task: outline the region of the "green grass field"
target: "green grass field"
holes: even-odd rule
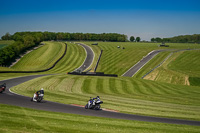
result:
[[[200,104],[199,100],[200,88],[198,87],[190,87],[190,89],[186,86],[180,85],[176,85],[160,83],[132,78],[121,77],[117,78],[109,77],[98,77],[76,76],[68,75],[54,75],[38,78],[27,82],[12,88],[12,91],[31,97],[35,91],[43,87],[45,91],[45,99],[48,100],[68,104],[74,104],[85,105],[90,96],[95,98],[98,94],[104,102],[103,107],[104,108],[117,110],[121,112],[135,114],[156,116],[163,117],[168,117],[185,119],[189,119],[200,120]]]
[[[60,58],[64,52],[65,45],[63,44],[65,43],[53,42],[45,42],[45,45],[37,49],[26,55],[18,62],[12,67],[12,69],[21,70],[38,70],[42,70],[48,68],[52,66],[54,62]]]
[[[0,133],[9,132],[16,132],[14,133],[28,132],[32,133],[39,132],[49,133],[50,132],[69,132],[67,133],[82,132],[88,133],[97,132],[105,132],[109,133],[113,132],[118,133],[131,133],[129,132],[138,133],[148,133],[152,132],[161,133],[165,132],[176,133],[189,133],[187,132],[193,133],[197,133],[200,131],[200,127],[196,126],[177,125],[171,124],[156,123],[125,120],[105,118],[86,116],[70,114],[42,111],[25,108],[14,106],[0,104],[1,107],[0,112],[0,125]]]
[[[160,67],[156,69],[151,73],[144,78],[147,79],[164,82],[176,84],[190,85],[195,85],[199,86],[200,80],[199,81],[200,73],[200,64],[199,60],[200,54],[200,50],[194,50],[190,51],[183,51],[175,53]],[[147,67],[151,66],[152,62],[150,62],[150,63],[145,66]],[[190,83],[191,81],[191,84]]]
[[[166,45],[170,45],[170,47],[158,47],[158,44],[160,43],[141,43],[125,42],[127,43],[121,42],[98,42],[98,46],[92,46],[91,44],[95,42],[82,42],[86,44],[87,44],[94,49],[99,49],[98,50],[99,52],[101,48],[103,51],[103,52],[99,65],[97,69],[98,72],[104,72],[110,74],[116,74],[120,76],[123,74],[130,68],[150,52],[150,51],[158,49],[179,49],[196,48],[200,48],[200,45],[196,44],[181,44],[177,43],[175,44],[171,43]],[[117,48],[117,46],[120,46],[120,48]],[[122,49],[123,46],[126,49]],[[95,52],[96,53],[97,53],[96,50],[94,50]]]
[[[77,68],[81,66],[83,63],[86,57],[86,55],[85,51],[83,47],[76,44],[71,43],[67,43],[67,52],[63,59],[51,70],[44,73],[65,73],[73,71]]]
[[[104,108],[117,110],[124,113],[136,114],[153,116],[194,120],[200,120],[200,102],[199,69],[199,65],[198,59],[199,55],[199,51],[191,51],[174,53],[164,64],[145,78],[150,80],[142,80],[141,76],[150,70],[158,64],[170,54],[170,52],[164,52],[159,54],[154,58],[132,78],[126,77],[121,77],[121,75],[151,51],[157,49],[162,49],[155,43],[134,43],[128,42],[124,43],[114,42],[98,42],[99,46],[92,46],[92,42],[83,42],[92,48],[95,54],[95,60],[91,66],[92,70],[96,64],[101,48],[103,52],[97,71],[112,74],[119,74],[118,78],[110,77],[94,77],[67,75],[66,72],[72,71],[80,66],[85,59],[86,55],[84,48],[76,44],[68,43],[68,48],[66,56],[51,70],[43,73],[35,73],[38,74],[59,74],[37,78],[12,88],[12,91],[28,96],[32,97],[33,93],[41,88],[45,88],[45,100],[53,101],[68,104],[74,104],[85,105],[90,97],[96,97],[98,94],[105,103],[101,106]],[[185,132],[199,132],[199,128],[191,126],[175,125],[130,121],[101,118],[95,118],[104,129],[100,132]],[[12,69],[19,70],[28,70],[33,69],[35,70],[50,66],[56,59],[60,57],[63,50],[64,42],[47,42],[46,45],[28,54],[26,58],[22,58],[20,64],[16,64]],[[41,121],[46,128],[42,129],[40,131],[49,132],[51,128],[58,126],[61,128],[57,130],[55,129],[51,132],[61,132],[66,129],[70,132],[82,132],[86,129],[86,132],[90,132],[86,128],[86,124],[95,117],[80,116],[81,122],[77,116],[79,115],[73,115],[41,111],[48,116],[45,117],[46,121]],[[5,105],[0,111],[5,110],[5,108],[13,108],[13,110],[28,110],[29,114],[25,111],[27,115],[17,113],[13,117],[19,120],[12,123],[15,127],[12,129],[5,128],[0,128],[1,131],[15,132],[22,129],[16,126],[19,124],[26,125],[19,116],[27,117],[34,121],[36,120],[31,117],[40,117],[36,115],[38,111],[16,107],[10,107]],[[163,49],[175,49],[200,48],[200,45],[194,44],[168,44],[171,46]],[[0,80],[20,76],[29,75],[31,74],[0,74]],[[29,125],[23,127],[28,133],[32,128],[34,132],[41,129],[37,128],[35,124],[31,129]],[[47,63],[39,63],[35,66],[30,66],[28,62],[33,63],[36,57],[39,60]],[[62,122],[65,122],[64,115],[71,120],[66,123],[70,125],[68,129]],[[12,119],[12,111],[7,115],[11,117],[8,122]],[[80,130],[76,130],[76,125],[80,126]],[[126,49],[117,48],[117,46],[124,47]],[[38,54],[44,54],[44,56],[38,56]],[[188,82],[192,85],[196,86],[188,86]],[[188,63],[184,64],[187,59]],[[36,113],[32,115],[32,111]],[[45,122],[50,121],[50,124]],[[1,69],[8,69],[6,68],[0,68]]]
[[[160,53],[153,58],[144,66],[143,67],[143,68],[138,71],[134,76],[136,78],[141,78],[146,74],[149,72],[159,64],[166,58],[168,57],[171,52],[162,52]]]
[[[17,70],[21,71],[28,70],[42,70],[48,68],[59,58],[60,58],[64,51],[64,48],[65,46],[63,42],[44,42],[47,44],[39,48],[29,53],[22,58],[21,59],[18,63],[11,68],[4,67],[0,67],[0,70],[3,71],[12,71]],[[59,62],[57,64],[54,68],[46,72],[39,73],[35,73],[35,74],[39,74],[66,73],[74,70],[80,66],[81,66],[86,56],[85,50],[80,46],[76,44],[68,43],[67,44],[67,52],[63,59]],[[32,74],[26,74],[4,73],[0,73],[0,80],[8,79],[10,78],[23,76],[28,75],[34,75]]]

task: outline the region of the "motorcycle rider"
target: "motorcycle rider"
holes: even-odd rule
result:
[[[101,98],[98,96],[95,98],[93,98],[93,105],[95,105],[95,102],[99,100]]]
[[[38,101],[36,100],[39,94],[44,94],[44,90],[45,89],[41,88],[42,89],[34,93],[33,101]]]

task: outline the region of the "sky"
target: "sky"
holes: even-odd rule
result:
[[[152,37],[162,37],[160,38],[171,37],[181,35],[185,35],[200,34],[200,0],[0,0],[0,37],[4,35],[8,32],[13,35],[15,32],[30,31],[47,31],[51,32],[90,33],[118,33],[130,36],[139,37],[143,40],[149,41]]]

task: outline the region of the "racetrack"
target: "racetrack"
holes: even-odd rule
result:
[[[200,121],[184,120],[175,119],[169,118],[163,118],[148,116],[143,116],[130,114],[126,114],[117,112],[113,112],[104,110],[98,110],[100,111],[94,110],[84,109],[83,107],[79,107],[77,106],[64,104],[47,101],[44,100],[42,103],[31,102],[30,99],[32,98],[15,94],[9,91],[10,88],[17,85],[35,78],[37,78],[46,75],[31,75],[33,76],[28,76],[16,78],[0,81],[0,84],[6,83],[7,84],[7,88],[5,92],[1,94],[0,95],[0,103],[4,104],[8,104],[18,106],[42,110],[57,112],[69,113],[76,114],[91,116],[96,116],[100,117],[113,118],[119,119],[134,120],[152,122],[157,122],[175,124],[180,124],[191,125],[200,126]],[[93,61],[93,56],[95,55],[89,54],[86,47],[87,55],[87,57],[85,61],[81,67],[79,68],[86,66],[87,69]],[[87,59],[91,59],[88,62]]]
[[[178,52],[182,51],[195,50],[199,50],[197,49],[182,49],[178,50],[172,49],[165,49],[161,50],[156,50],[152,51],[149,53],[137,63],[133,66],[121,76],[128,77],[132,77],[145,65],[154,57],[159,53],[165,51],[171,51]]]
[[[87,55],[84,62],[83,63],[80,67],[75,70],[76,72],[77,70],[82,72],[83,71],[90,67],[94,59],[94,53],[90,47],[84,44],[80,43],[78,44],[81,45],[85,50]]]
[[[7,84],[7,88],[5,92],[1,94],[0,95],[0,103],[5,104],[15,105],[18,106],[42,110],[57,112],[69,113],[76,114],[91,116],[105,117],[110,118],[122,119],[131,120],[145,121],[150,122],[157,122],[175,124],[180,124],[191,125],[200,126],[200,121],[184,120],[175,119],[167,118],[163,118],[147,116],[143,116],[130,114],[126,114],[122,113],[108,111],[102,110],[98,110],[100,111],[94,110],[84,109],[83,107],[79,107],[77,106],[64,104],[52,102],[50,101],[44,101],[41,103],[31,102],[30,100],[31,98],[29,97],[18,95],[11,92],[8,90],[12,87],[27,81],[38,77],[44,76],[46,75],[35,75],[31,76],[28,76],[10,79],[2,81],[0,81],[0,84],[5,83]]]
[[[147,63],[155,56],[159,53],[165,50],[155,50],[151,52],[136,64],[123,74],[122,76],[129,77],[133,77],[134,75],[135,74]]]

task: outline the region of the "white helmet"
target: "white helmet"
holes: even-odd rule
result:
[[[42,87],[41,90],[44,90]]]

